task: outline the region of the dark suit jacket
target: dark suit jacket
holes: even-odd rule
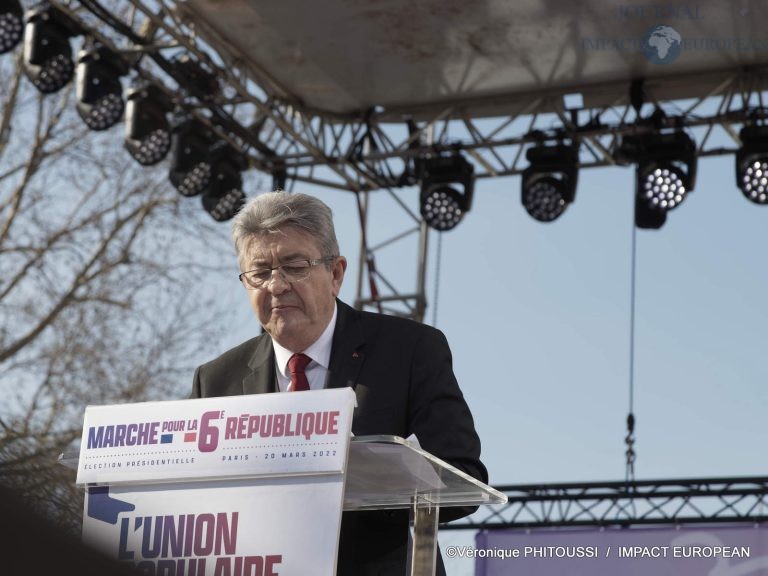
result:
[[[396,317],[357,311],[337,300],[338,311],[326,388],[350,386],[355,390],[357,401],[352,427],[354,435],[390,434],[405,437],[415,434],[424,449],[483,482],[488,482],[487,472],[480,460],[480,442],[474,428],[473,419],[453,374],[451,354],[447,341],[441,332],[426,325]],[[400,576],[405,573],[408,516],[406,511],[389,512],[348,512],[343,515],[337,574],[345,576]],[[273,392],[277,390],[274,351],[269,334],[263,334],[236,347],[197,369],[194,378],[192,397],[210,397]],[[440,522],[456,519],[472,512],[474,508],[445,508],[440,513]],[[444,573],[440,557],[438,574]]]

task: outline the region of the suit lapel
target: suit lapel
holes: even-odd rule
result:
[[[337,321],[333,336],[330,363],[327,384],[326,388],[356,387],[358,375],[365,359],[364,350],[364,339],[359,312],[358,312],[337,299]]]
[[[255,350],[248,364],[249,367],[252,371],[243,378],[243,394],[250,394],[267,393],[276,391],[276,382],[274,352],[271,339],[268,334],[264,333],[257,341]]]

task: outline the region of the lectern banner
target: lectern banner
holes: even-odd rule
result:
[[[334,576],[344,492],[344,482],[355,397],[350,388],[279,394],[267,394],[93,407],[86,410],[76,482],[87,486],[82,539],[115,559],[135,565],[145,576]]]
[[[146,576],[334,576],[343,485],[317,476],[276,483],[274,479],[232,483],[221,481],[182,485],[145,487],[127,486],[87,488],[83,540],[111,557],[134,565]]]
[[[79,484],[198,480],[244,476],[338,473],[343,471],[355,397],[350,388],[285,394],[269,394],[87,407],[85,415],[77,478]]]

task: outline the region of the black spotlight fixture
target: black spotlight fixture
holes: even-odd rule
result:
[[[170,124],[167,116],[171,109],[171,103],[167,97],[156,85],[147,84],[142,86],[131,88],[127,94],[125,147],[133,158],[140,164],[146,166],[154,165],[162,161],[167,155],[171,147],[171,135]]]
[[[205,101],[211,101],[220,91],[220,86],[219,81],[216,75],[204,67],[200,62],[195,60],[185,53],[182,53],[173,59],[172,63],[175,70],[177,79],[181,85],[199,99]]]
[[[176,121],[171,132],[171,164],[169,178],[174,187],[184,196],[189,197],[201,194],[208,188],[212,172],[210,150],[215,141],[214,136],[209,129],[196,119],[182,119]]]
[[[241,172],[247,168],[247,160],[243,155],[224,142],[219,142],[211,149],[211,172],[210,185],[203,195],[202,200],[203,207],[215,220],[220,222],[228,220],[235,216],[245,202],[245,195],[242,190],[243,184]]]
[[[526,156],[530,165],[523,171],[522,179],[521,202],[530,216],[541,222],[550,222],[560,217],[570,203],[574,201],[578,175],[578,146],[558,144],[551,146],[538,146],[527,149]]]
[[[658,229],[665,223],[668,212],[680,205],[694,188],[697,168],[695,143],[686,133],[678,131],[666,134],[656,133],[624,137],[615,157],[621,163],[637,163],[636,178],[635,213],[635,224],[638,228],[649,229]]]
[[[280,165],[276,166],[272,172],[272,191],[281,190],[286,190],[287,180],[287,171],[283,163]]]
[[[23,37],[24,26],[23,17],[23,10],[18,0],[0,0],[0,55],[11,51],[18,45]]]
[[[78,113],[87,126],[93,131],[102,131],[110,128],[121,121],[125,106],[123,99],[120,77],[126,75],[128,71],[128,66],[119,56],[106,47],[99,45],[93,45],[80,52],[76,71],[77,102],[76,106]]]
[[[740,132],[740,139],[742,144],[736,155],[736,176],[737,184],[747,199],[754,203],[764,205],[768,204],[768,126],[746,126]]]
[[[52,6],[42,5],[26,12],[26,24],[24,36],[24,50],[23,69],[27,77],[40,92],[47,94],[57,92],[71,80],[74,74],[74,67],[69,39],[81,33],[72,20]]]
[[[425,160],[420,195],[420,212],[429,227],[441,232],[453,229],[461,220],[466,212],[470,209],[473,195],[474,183],[474,168],[464,157],[458,154],[446,156],[437,156]],[[457,190],[454,186],[461,186],[462,191]]]

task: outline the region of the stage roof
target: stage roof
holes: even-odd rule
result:
[[[737,67],[761,67],[768,63],[768,4],[703,0],[695,3],[625,4],[603,0],[573,2],[550,0],[418,0],[324,0],[320,2],[293,0],[189,0],[179,4],[179,12],[194,23],[201,36],[230,63],[246,67],[269,93],[323,115],[359,116],[374,108],[394,120],[424,114],[448,104],[470,116],[518,113],[534,99],[574,92],[582,93],[586,106],[608,105],[627,94],[627,83],[635,78],[645,77],[658,100],[701,97],[714,90]],[[667,39],[680,34],[682,50],[672,64],[653,64],[641,51],[642,37],[660,25],[667,26]]]

